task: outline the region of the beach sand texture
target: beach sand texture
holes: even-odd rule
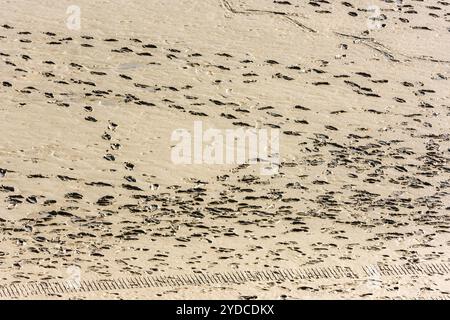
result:
[[[83,279],[105,279],[134,276],[348,265],[449,263],[450,161],[450,3],[446,1],[358,1],[186,0],[20,1],[0,0],[0,187],[0,285],[41,281],[64,281],[75,266]],[[222,285],[188,286],[33,296],[40,298],[268,298],[416,298],[449,293],[449,275],[365,279],[280,281]],[[171,162],[172,132],[179,128],[192,129],[195,121],[202,121],[204,128],[232,129],[258,127],[280,130],[280,167],[277,175],[261,175],[259,165],[178,165]],[[68,6],[80,7],[80,30],[68,26]]]

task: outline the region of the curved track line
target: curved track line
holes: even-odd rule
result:
[[[18,283],[0,287],[0,298],[8,299],[35,296],[72,294],[94,292],[171,287],[176,288],[190,286],[229,285],[240,285],[252,282],[274,282],[308,280],[328,279],[330,280],[349,279],[357,281],[364,281],[372,278],[414,276],[419,277],[423,276],[446,275],[450,274],[450,265],[446,263],[429,263],[431,264],[381,265],[369,265],[356,267],[344,266],[317,267],[290,269],[274,269],[263,271],[245,271],[235,270],[228,272],[206,273],[193,273],[181,275],[146,275],[134,277],[109,279],[74,281],[67,280],[63,281],[28,283]]]
[[[373,38],[357,36],[338,32],[334,32],[337,36],[349,38],[357,40],[362,44],[382,54],[389,60],[393,62],[399,62],[401,61],[395,58],[393,50],[389,49],[388,47],[377,41]],[[415,60],[427,61],[437,63],[450,63],[450,60],[442,60],[436,59],[432,57],[414,56],[410,56],[406,54],[400,53],[396,54],[408,59]]]
[[[289,14],[284,12],[278,11],[261,10],[255,9],[245,9],[241,11],[234,8],[229,0],[219,0],[222,7],[229,12],[233,14],[254,15],[270,15],[274,16],[279,17],[309,32],[317,33],[317,31],[305,25],[293,18],[299,16],[296,14]]]

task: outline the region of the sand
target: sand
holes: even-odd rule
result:
[[[0,1],[0,122],[0,286],[72,279],[92,280],[139,276],[287,269],[339,266],[449,264],[450,165],[450,82],[450,4],[445,1],[355,1],[184,0],[86,1]],[[447,295],[450,289],[449,274],[345,279],[307,279],[279,281],[251,281],[245,284],[205,285],[36,295],[30,298],[220,299],[225,298],[290,299],[421,298]],[[209,129],[267,128],[280,130],[280,166],[277,174],[261,175],[259,165],[173,164],[171,133],[180,128],[191,130],[197,120]],[[81,8],[80,30],[67,23],[71,4]],[[371,19],[370,4],[380,8],[378,19]]]

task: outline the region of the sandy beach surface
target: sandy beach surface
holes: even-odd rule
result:
[[[449,1],[371,1],[173,0],[75,0],[0,0],[0,288],[44,282],[76,283],[73,292],[0,294],[0,298],[43,299],[396,299],[448,297],[450,290],[449,248],[450,174],[450,7]],[[171,157],[175,129],[193,130],[196,121],[207,127],[221,130],[247,128],[279,130],[279,168],[273,175],[262,175],[260,164],[176,164]],[[187,275],[315,268],[386,266],[422,266],[435,264],[440,272],[366,275],[340,278],[315,277],[198,284],[183,283],[149,287],[76,290],[80,282],[147,276]]]

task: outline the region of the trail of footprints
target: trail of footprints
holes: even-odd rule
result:
[[[39,44],[29,39],[32,33],[4,24],[0,32],[0,43],[7,43],[19,39],[21,50],[0,50],[2,76],[0,93],[6,101],[2,107],[24,112],[37,101],[46,103],[49,108],[68,108],[72,115],[99,127],[98,136],[92,139],[105,150],[101,156],[105,181],[75,178],[68,169],[66,175],[28,174],[18,171],[12,163],[0,168],[1,233],[0,268],[18,280],[48,280],[62,275],[45,271],[71,265],[87,266],[87,271],[107,276],[118,270],[132,274],[142,274],[149,270],[159,272],[176,269],[206,270],[226,266],[230,268],[283,267],[291,264],[314,265],[329,261],[354,261],[368,252],[378,255],[381,262],[448,261],[450,154],[449,134],[432,126],[440,121],[448,122],[450,106],[438,97],[448,97],[448,93],[435,91],[434,83],[448,80],[448,73],[444,67],[430,78],[397,79],[365,71],[363,66],[347,64],[348,69],[334,67],[358,45],[348,38],[342,36],[335,61],[309,61],[310,65],[278,61],[270,57],[259,61],[246,55],[225,52],[205,53],[168,47],[138,39],[97,38],[86,35],[78,37],[46,32],[39,33]],[[118,104],[132,108],[163,109],[171,117],[187,113],[193,120],[219,117],[228,121],[230,127],[254,127],[254,119],[263,119],[263,126],[281,129],[284,138],[296,147],[294,159],[283,158],[278,175],[270,177],[259,176],[251,166],[241,165],[211,181],[203,181],[193,177],[178,185],[158,185],[157,172],[145,173],[123,152],[117,131],[122,123],[104,117],[100,106],[79,101],[99,101],[105,105]],[[251,101],[258,107],[250,108],[231,94],[204,96],[193,81],[182,86],[169,84],[166,77],[159,83],[145,83],[139,75],[140,68],[163,66],[170,72],[201,70],[200,78],[211,87],[233,86],[234,82],[250,87],[261,85],[306,86],[326,95],[330,88],[339,88],[350,97],[366,99],[358,112],[369,119],[393,119],[384,124],[361,127],[340,125],[339,117],[351,116],[352,110],[344,106],[320,117],[307,100],[288,106],[265,105],[261,102]],[[98,46],[106,49],[105,55],[122,55],[124,61],[139,61],[115,67],[99,66],[89,53],[83,58],[52,56],[51,51],[61,47],[82,53]],[[22,184],[32,184],[42,179],[53,179],[63,182],[66,187],[55,191],[55,200],[36,194],[20,194]],[[437,20],[448,16],[448,2],[437,1],[435,6],[426,5],[419,7]],[[399,18],[402,23],[410,23],[413,29],[434,30],[414,23],[415,5],[402,3],[399,8],[408,18]],[[309,1],[317,14],[328,14],[329,1]],[[17,220],[8,218],[24,205],[32,215]],[[102,196],[92,203],[84,192],[79,190],[99,189]],[[349,9],[348,15],[355,18],[362,11],[350,2],[340,2]],[[273,1],[273,5],[281,8],[294,6],[298,1]],[[121,82],[121,92],[109,89],[108,82]],[[302,286],[298,290],[317,291],[316,287]],[[38,70],[40,80],[28,80]],[[396,246],[395,255],[389,256],[389,249]],[[230,11],[233,4],[223,1]]]

